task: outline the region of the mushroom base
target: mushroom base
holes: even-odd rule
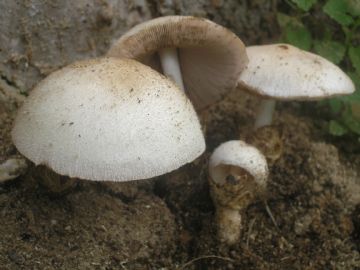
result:
[[[221,166],[228,167],[231,172],[227,175],[222,183],[218,183],[214,181],[210,176],[209,180],[210,188],[210,193],[213,200],[215,206],[219,206],[236,210],[240,210],[246,208],[254,198],[259,191],[259,187],[258,186],[251,175],[247,172],[241,168],[236,167],[228,165],[219,165]]]
[[[250,144],[254,146],[263,153],[267,160],[270,165],[275,163],[281,156],[283,152],[283,142],[281,138],[281,135],[279,131],[275,126],[271,125],[267,125],[257,129],[246,138],[246,141]]]
[[[55,195],[61,195],[66,193],[76,187],[76,186],[78,182],[76,178],[71,178],[67,176],[63,176],[56,173],[45,166],[41,165],[34,168],[32,175],[33,178],[50,193],[54,194]]]
[[[241,216],[240,212],[245,210],[257,194],[261,192],[260,187],[256,184],[251,175],[241,168],[231,168],[230,172],[235,173],[227,176],[223,183],[216,183],[209,177],[210,193],[216,208],[216,215],[215,219],[219,240],[230,245],[236,243],[241,234]],[[221,165],[225,167],[230,165]]]
[[[218,239],[222,242],[224,242],[230,245],[234,244],[239,240],[241,233],[241,216],[239,211],[234,209],[221,207],[217,207],[216,212],[215,221],[216,219]]]

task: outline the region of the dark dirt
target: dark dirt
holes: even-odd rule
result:
[[[34,179],[27,175],[0,187],[0,212],[2,221],[0,227],[0,269],[355,269],[360,266],[359,245],[359,190],[359,156],[352,155],[350,159],[334,145],[323,142],[318,122],[301,115],[299,103],[280,103],[275,118],[275,123],[281,132],[284,143],[284,155],[272,166],[268,185],[267,202],[257,201],[248,208],[244,217],[244,228],[240,242],[230,248],[216,240],[216,229],[213,222],[214,210],[208,191],[206,164],[210,153],[220,142],[246,136],[253,122],[254,110],[259,101],[244,94],[234,91],[228,97],[203,115],[203,122],[206,128],[208,150],[201,158],[177,171],[155,179],[123,184],[79,181],[77,187],[58,197],[51,194]]]

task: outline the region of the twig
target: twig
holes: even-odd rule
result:
[[[224,257],[213,255],[207,255],[199,257],[198,257],[191,260],[187,262],[183,265],[178,268],[177,270],[181,270],[193,263],[200,260],[205,259],[217,259],[232,262],[234,262],[234,260],[230,258]]]
[[[265,205],[266,212],[267,212],[270,217],[270,218],[272,221],[277,230],[279,230],[278,224],[277,223],[273,215],[272,214],[272,213],[268,205],[267,201],[264,201]]]
[[[250,221],[249,228],[247,234],[246,246],[248,247],[249,245],[250,234],[251,234],[253,226],[256,220],[256,217],[254,218]]]
[[[249,249],[247,248],[243,248],[243,251],[248,255],[263,263],[266,263],[267,265],[267,261],[265,260],[260,256],[254,253]]]
[[[128,262],[129,261],[125,260],[119,263],[122,269],[127,270],[128,268],[124,265],[128,263]]]

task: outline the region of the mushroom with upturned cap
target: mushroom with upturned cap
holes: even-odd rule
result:
[[[275,107],[275,100],[317,100],[341,95],[352,94],[355,90],[354,85],[350,78],[338,67],[324,58],[315,54],[304,51],[288,44],[274,44],[270,45],[251,46],[246,48],[249,59],[249,63],[245,69],[241,74],[238,81],[238,88],[268,99],[262,102],[260,109],[255,122],[255,129],[260,129],[259,131],[270,135],[271,131],[267,128],[261,130],[260,128],[271,125],[273,114]],[[279,135],[273,134],[274,140]],[[264,135],[259,136],[264,138]],[[278,143],[273,144],[278,146]]]
[[[209,175],[210,193],[216,208],[216,221],[218,229],[218,235],[220,239],[228,244],[234,244],[239,239],[241,232],[241,216],[251,202],[265,190],[268,174],[268,169],[266,159],[255,147],[249,145],[242,141],[233,140],[224,143],[217,147],[210,158],[209,165]]]
[[[174,170],[198,157],[205,149],[204,139],[196,113],[191,103],[182,91],[177,88],[170,80],[148,67],[131,59],[107,58],[101,58],[77,62],[51,74],[33,89],[18,113],[12,132],[12,139],[19,152],[37,165],[45,165],[57,173],[71,177],[92,180],[124,181],[151,178]]]
[[[157,70],[162,70],[165,75],[173,79],[187,94],[198,111],[220,99],[227,91],[235,88],[240,74],[245,67],[248,61],[243,43],[236,35],[227,29],[206,19],[189,16],[167,16],[154,19],[140,24],[131,29],[116,41],[108,52],[109,56],[121,57],[135,59]]]

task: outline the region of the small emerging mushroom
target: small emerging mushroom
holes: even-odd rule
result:
[[[12,139],[19,152],[37,165],[44,165],[59,174],[81,179],[94,180],[125,181],[151,178],[174,170],[198,157],[205,150],[205,144],[199,121],[192,105],[183,92],[176,87],[171,81],[152,69],[134,60],[114,58],[101,58],[77,62],[51,74],[34,88],[18,113],[12,133]]]
[[[249,59],[248,65],[239,77],[238,86],[239,90],[245,90],[256,95],[266,98],[261,104],[255,123],[255,128],[264,133],[258,137],[271,136],[275,142],[270,144],[277,146],[281,141],[277,132],[270,127],[266,127],[272,124],[273,115],[275,107],[275,100],[317,100],[341,95],[352,94],[355,90],[354,85],[350,78],[338,67],[324,58],[315,54],[304,51],[288,44],[274,44],[270,45],[252,46],[246,48]],[[262,143],[258,143],[253,137],[252,142],[259,147]]]
[[[262,194],[265,189],[268,175],[268,169],[266,159],[255,147],[249,145],[242,141],[235,140],[226,142],[217,147],[210,158],[209,165],[209,175],[210,193],[216,208],[216,221],[218,229],[218,235],[220,240],[228,244],[233,244],[237,242],[240,236],[242,226],[241,221],[241,217],[248,206],[254,199]]]
[[[196,109],[200,110],[217,101],[225,94],[236,87],[238,78],[248,61],[243,43],[234,33],[219,25],[206,19],[189,16],[167,16],[158,18],[139,24],[120,37],[110,49],[107,55],[117,57],[135,59],[163,73],[174,81],[180,88],[186,92]]]

